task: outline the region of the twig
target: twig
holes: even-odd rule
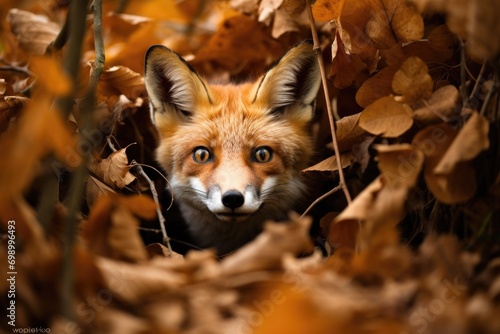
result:
[[[338,191],[340,189],[341,189],[340,185],[337,186],[324,194],[315,200],[304,212],[301,216],[301,218],[305,216],[315,205],[327,197]]]
[[[471,93],[469,96],[469,101],[473,99],[475,96],[482,82],[484,81],[483,78],[486,67],[486,61],[484,61],[480,70],[478,77]]]
[[[466,62],[465,45],[462,39],[458,39],[460,40],[461,48],[460,69],[460,73],[461,83],[460,90],[462,97],[463,104],[464,106],[468,104],[468,99],[466,85]]]
[[[61,313],[70,319],[74,319],[73,297],[74,295],[74,262],[73,264],[74,251],[73,247],[76,235],[77,214],[80,208],[85,181],[88,174],[87,168],[90,152],[88,151],[82,155],[82,163],[78,167],[72,177],[68,199],[68,214],[66,232],[66,238],[64,246],[62,294]],[[68,115],[71,113],[77,86],[83,40],[85,35],[85,29],[87,8],[88,0],[81,0],[79,1],[71,1],[70,6],[68,20],[68,43],[66,56],[64,60],[64,67],[66,71],[70,76],[73,82],[73,90],[69,95],[59,101],[64,114]],[[91,80],[81,111],[82,119],[82,128],[89,131],[92,127],[92,114],[95,97],[95,87],[98,85]],[[94,38],[102,40],[102,31],[99,30],[101,25],[95,23],[102,17],[99,12],[102,12],[101,5],[101,0],[96,0],[93,5],[94,13]],[[99,52],[104,53],[103,49],[96,49],[96,56]],[[96,41],[96,46],[101,45]],[[90,77],[95,78],[95,74]]]
[[[66,19],[62,28],[59,33],[54,40],[47,47],[45,51],[45,54],[49,55],[53,53],[62,49],[66,43],[68,39],[69,35],[69,24],[70,12],[69,10]]]
[[[498,64],[497,64],[494,69],[493,82],[491,86],[491,87],[487,93],[482,105],[481,109],[480,114],[484,116],[489,105],[494,92],[495,92],[497,87],[499,84],[499,79],[498,72],[499,68]]]
[[[154,183],[143,170],[140,164],[138,164],[134,161],[130,162],[135,168],[136,171],[143,177],[144,177],[149,184],[150,188],[156,207],[159,222],[163,237],[163,243],[166,245],[170,252],[174,252],[173,251],[170,244],[170,238],[168,237],[165,225],[166,221],[161,211],[161,206],[159,202],[158,194],[155,187]]]
[[[336,134],[336,124],[334,119],[333,114],[330,97],[329,96],[328,88],[325,70],[321,52],[321,48],[319,44],[319,40],[315,22],[312,11],[310,0],[305,0],[308,13],[311,30],[312,35],[314,44],[313,49],[316,53],[320,69],[323,87],[326,103],[332,138],[335,155],[336,155],[339,175],[339,185],[342,189],[349,205],[352,200],[348,189],[345,180],[341,163],[340,154]]]

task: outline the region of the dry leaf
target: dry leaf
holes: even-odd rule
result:
[[[375,147],[378,152],[377,156],[379,169],[387,182],[387,186],[390,188],[411,188],[416,186],[418,178],[422,169],[424,161],[424,154],[413,146],[409,144],[398,144],[396,145],[376,145]]]
[[[340,120],[336,122],[336,133],[338,146],[340,152],[351,150],[353,145],[361,141],[366,133],[366,131],[359,127],[359,120],[361,116],[361,112],[356,114],[352,115],[341,118]]]
[[[334,20],[339,20],[341,15],[345,0],[317,0],[314,4],[312,8],[313,16],[317,21],[321,21],[328,22]]]
[[[370,133],[376,135],[389,138],[398,137],[410,129],[413,123],[413,119],[411,114],[412,110],[408,105],[395,101],[392,96],[388,96],[379,99],[365,108],[361,115],[359,122],[359,126]]]
[[[108,185],[111,187],[123,188],[132,182],[137,178],[129,172],[129,171],[132,166],[128,165],[128,159],[126,153],[126,149],[131,145],[111,153],[109,157],[98,162],[92,159],[88,166],[91,171]]]
[[[452,173],[455,167],[460,163],[470,161],[483,151],[489,148],[490,144],[488,135],[489,133],[489,121],[477,112],[473,112],[471,116],[457,135],[437,166],[432,170],[436,174],[445,174]]]
[[[500,50],[500,40],[496,37],[500,35],[500,22],[496,14],[500,11],[500,2],[486,0],[474,1],[462,0],[442,1],[414,0],[413,2],[421,11],[425,10],[445,13],[450,30],[463,38],[467,41],[466,45],[467,51],[472,57],[480,59],[488,59],[498,54]]]
[[[225,258],[221,265],[222,275],[233,275],[253,271],[266,269],[275,267],[281,263],[282,254],[287,253],[299,254],[311,250],[312,245],[308,235],[309,228],[312,221],[310,217],[300,217],[296,214],[292,214],[291,221],[284,223],[276,223],[270,222],[264,225],[264,230],[256,239]]]
[[[338,170],[338,166],[336,156],[334,155],[314,165],[303,170],[302,172],[323,171],[334,171]],[[348,152],[345,152],[341,154],[341,163],[342,169],[351,165],[352,157],[352,153]]]
[[[139,222],[131,213],[137,214],[138,208],[134,209],[132,203],[138,201],[142,211],[149,216],[147,212],[151,210],[149,205],[141,206],[144,204],[153,200],[147,199],[143,196],[132,196],[126,199],[116,195],[112,196],[101,197],[94,206],[88,219],[84,225],[81,234],[87,244],[87,246],[94,254],[124,261],[135,262],[144,261],[147,257],[147,252],[138,232]]]
[[[135,72],[124,66],[114,66],[104,70],[99,80],[98,89],[99,94],[109,97],[114,95],[117,96],[123,94],[129,99],[133,101],[140,97],[145,96],[146,94],[143,77],[138,73]]]
[[[0,133],[1,133],[8,129],[9,125],[10,125],[12,120],[19,116],[23,106],[30,100],[24,97],[16,96],[6,96],[4,97],[0,97]]]
[[[459,101],[460,95],[458,89],[452,85],[446,85],[436,90],[430,98],[425,102],[425,106],[414,111],[413,116],[416,121],[426,124],[435,123],[446,120],[457,112],[457,104]]]
[[[359,73],[367,69],[367,65],[363,62],[358,54],[352,53],[346,46],[341,36],[349,38],[347,33],[341,35],[342,29],[338,30],[332,46],[332,54],[334,57],[332,61],[332,66],[329,73],[329,77],[333,78],[334,86],[340,89],[350,86],[356,78]]]
[[[25,11],[17,9],[11,9],[7,16],[7,21],[10,25],[11,32],[15,35],[20,46],[26,53],[36,55],[43,55],[47,47],[56,37],[60,31],[60,27],[56,23],[50,22],[46,16],[38,15]]]
[[[404,101],[409,104],[412,104],[422,99],[428,99],[432,94],[434,82],[428,73],[428,69],[426,64],[423,61],[416,57],[411,57],[404,61],[399,70],[394,75],[392,83],[392,88],[395,94],[404,95]]]
[[[399,68],[399,64],[386,67],[364,82],[358,90],[356,94],[356,102],[362,107],[366,107],[380,98],[388,95],[392,94],[392,82],[394,75]]]
[[[419,40],[423,36],[424,24],[421,15],[415,10],[411,4],[404,0],[368,0],[373,12],[372,17],[367,23],[365,29],[366,33],[374,42],[379,49],[388,49],[397,43],[406,43]]]
[[[463,202],[470,198],[474,195],[476,188],[475,174],[471,165],[467,163],[463,163],[457,164],[452,172],[447,174],[436,174],[434,170],[444,156],[459,132],[447,124],[439,124],[437,125],[429,126],[417,133],[413,139],[413,144],[419,148],[425,155],[424,174],[427,186],[434,196],[441,202],[450,204]]]

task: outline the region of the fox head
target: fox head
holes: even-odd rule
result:
[[[264,219],[282,220],[286,218],[289,211],[305,189],[299,172],[307,166],[312,150],[308,127],[313,115],[313,106],[320,84],[320,73],[311,43],[303,42],[290,50],[264,74],[254,82],[224,85],[212,85],[203,79],[177,54],[164,46],[154,45],[147,51],[145,65],[145,82],[150,101],[153,121],[159,132],[160,141],[156,153],[156,159],[167,172],[174,196],[193,235],[202,247],[213,246],[221,253],[234,249],[252,238],[261,229]]]

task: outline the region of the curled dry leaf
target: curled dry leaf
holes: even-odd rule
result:
[[[409,144],[399,144],[395,145],[376,145],[375,147],[378,152],[378,166],[386,181],[389,188],[400,188],[402,187],[411,188],[415,186],[423,166],[424,158],[424,154],[414,146]]]
[[[111,188],[101,181],[94,176],[90,175],[87,181],[86,190],[86,196],[85,196],[88,208],[91,208],[100,197],[110,194],[116,193],[114,189]]]
[[[308,233],[310,225],[312,221],[310,217],[300,217],[296,214],[292,214],[290,222],[284,223],[278,223],[270,222],[265,224],[263,232],[258,235],[256,239],[225,258],[221,265],[222,275],[230,275],[239,274],[252,271],[274,268],[280,264],[284,253],[289,253],[298,254],[312,250],[312,245]]]
[[[392,96],[387,96],[377,100],[364,109],[359,120],[359,126],[363,129],[372,134],[388,138],[398,137],[410,129],[413,124],[412,110],[408,105],[395,101]]]
[[[128,159],[126,153],[126,149],[131,145],[111,153],[108,158],[104,159],[100,162],[93,160],[89,163],[89,169],[104,182],[111,187],[123,188],[127,185],[134,181],[137,178],[129,172],[129,171],[132,166],[128,165]]]
[[[373,12],[372,17],[366,24],[365,31],[379,49],[388,49],[397,43],[406,43],[416,41],[422,38],[424,29],[423,17],[417,12],[411,4],[404,0],[368,0]]]
[[[124,66],[114,66],[104,70],[99,80],[98,88],[99,94],[106,96],[118,96],[122,94],[126,96],[129,99],[133,101],[140,97],[145,95],[145,86],[143,77],[139,74]]]
[[[460,95],[458,89],[452,85],[446,85],[436,90],[428,100],[424,104],[425,106],[414,111],[413,116],[416,121],[426,124],[435,123],[446,120],[454,114],[455,114]]]
[[[355,97],[357,103],[362,107],[366,107],[380,98],[388,95],[392,94],[392,82],[394,75],[399,68],[399,64],[395,64],[387,67],[381,70],[373,76],[364,82],[358,90]]]
[[[128,197],[112,195],[100,198],[94,206],[87,221],[82,228],[81,234],[86,242],[88,247],[93,253],[106,257],[133,262],[139,262],[147,259],[147,253],[138,231],[139,222],[134,215],[149,219],[155,216],[156,212],[156,208],[154,203],[151,199],[144,196],[132,196]]]
[[[10,30],[15,36],[20,46],[26,53],[36,55],[43,55],[47,47],[56,37],[59,32],[60,28],[57,24],[50,21],[46,16],[38,15],[25,11],[17,9],[11,9],[7,16],[7,21],[10,25]]]
[[[303,170],[302,172],[323,171],[334,171],[338,170],[337,157],[334,155],[318,163]],[[345,152],[341,154],[341,164],[342,168],[350,166],[352,161],[353,156],[351,152]]]
[[[404,61],[399,70],[394,75],[392,83],[392,90],[399,95],[403,95],[405,103],[412,104],[423,99],[427,99],[432,95],[433,87],[433,81],[428,72],[427,65],[417,57],[410,57]]]
[[[454,169],[458,164],[472,160],[480,153],[485,150],[488,149],[490,144],[488,135],[489,131],[489,122],[486,118],[475,111],[467,121],[454,140],[433,171],[435,174],[445,174],[452,173]]]
[[[429,126],[417,133],[413,139],[413,144],[419,148],[426,156],[424,166],[424,175],[427,186],[432,193],[439,201],[449,204],[464,202],[473,196],[477,187],[476,183],[474,170],[470,164],[466,163],[458,163],[451,172],[446,174],[436,174],[434,170],[444,156],[459,132],[447,124],[439,124],[437,125]]]

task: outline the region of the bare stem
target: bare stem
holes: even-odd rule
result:
[[[163,237],[163,242],[167,247],[172,254],[173,251],[170,244],[170,239],[168,236],[165,225],[166,223],[165,219],[161,211],[161,207],[156,189],[154,183],[144,171],[141,166],[134,161],[130,164],[135,167],[135,169],[140,175],[144,177],[149,184],[151,193],[152,193],[153,199],[155,203],[158,217],[161,230]]]
[[[336,155],[339,175],[339,185],[342,189],[347,201],[349,205],[352,200],[348,189],[345,180],[341,163],[340,154],[336,134],[336,126],[333,114],[330,97],[329,96],[328,86],[319,40],[315,22],[312,11],[310,0],[305,0],[308,13],[313,41],[313,49],[316,54],[320,69],[323,87],[326,103],[332,138],[335,155]],[[332,191],[336,189],[334,188]]]
[[[315,205],[327,197],[338,191],[340,189],[341,189],[340,185],[337,186],[324,194],[315,200],[304,212],[301,216],[301,218],[305,216]]]

